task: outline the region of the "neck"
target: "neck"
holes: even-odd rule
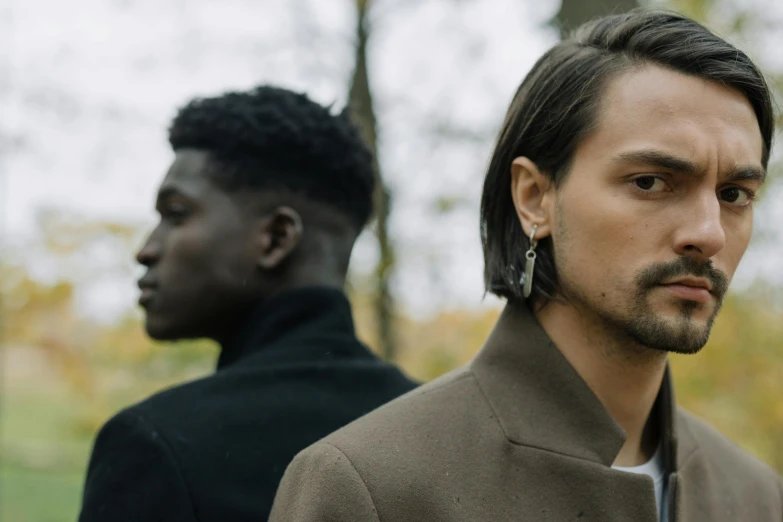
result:
[[[340,240],[321,234],[311,233],[302,242],[296,255],[292,256],[274,277],[275,287],[269,290],[274,293],[301,288],[322,286],[344,288],[353,244],[354,235]]]
[[[231,365],[245,356],[263,349],[268,356],[271,352],[268,347],[284,336],[293,335],[312,327],[328,337],[330,333],[349,334],[354,337],[354,329],[350,305],[341,288],[329,286],[314,286],[305,288],[293,289],[268,296],[245,314],[243,323],[234,331],[232,336],[223,340],[218,365],[218,369]],[[340,350],[325,348],[325,341],[317,343],[305,343],[296,349],[298,354],[311,353],[337,355]],[[286,353],[294,348],[281,348]],[[288,346],[284,343],[277,346]]]
[[[328,271],[314,264],[312,265],[304,265],[294,274],[290,277],[281,277],[277,279],[276,283],[268,292],[266,296],[267,299],[275,295],[285,292],[304,288],[317,287],[332,287],[340,289],[344,288],[346,281],[345,274],[334,271]]]
[[[666,366],[666,353],[639,346],[631,340],[612,331],[597,317],[589,316],[572,306],[551,301],[536,314],[539,322],[550,338],[595,394],[607,410],[626,432],[626,441],[615,459],[614,466],[635,466],[646,462],[652,455],[658,440],[658,427],[650,415],[661,386]]]

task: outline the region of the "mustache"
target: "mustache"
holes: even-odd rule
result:
[[[729,289],[729,278],[722,272],[714,267],[711,260],[702,261],[689,256],[682,256],[672,262],[655,264],[646,268],[639,273],[636,279],[637,284],[644,290],[653,288],[668,280],[675,278],[690,276],[708,278],[712,285],[711,293],[721,299]]]

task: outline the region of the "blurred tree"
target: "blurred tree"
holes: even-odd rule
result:
[[[382,356],[388,360],[394,360],[396,355],[396,343],[394,325],[394,302],[390,284],[394,269],[395,261],[394,247],[389,232],[389,217],[391,210],[391,193],[383,178],[378,158],[376,113],[369,78],[367,60],[367,47],[370,36],[370,25],[367,17],[372,0],[353,0],[356,9],[355,58],[349,89],[349,106],[353,117],[363,134],[373,154],[373,163],[376,176],[375,215],[374,228],[378,244],[379,256],[373,278],[375,319],[377,323],[377,339],[380,345]]]
[[[0,279],[5,297],[3,314],[7,317],[6,345],[40,351],[68,391],[68,400],[78,404],[77,412],[69,422],[82,437],[91,435],[119,407],[131,403],[167,386],[206,374],[214,364],[215,344],[207,342],[192,342],[163,346],[150,340],[144,332],[140,314],[132,312],[113,324],[102,324],[80,316],[74,308],[74,287],[68,280],[45,284],[35,280],[23,267],[6,263],[0,266]],[[679,402],[714,425],[733,440],[783,472],[783,453],[776,441],[783,440],[783,326],[781,311],[763,298],[752,294],[733,294],[725,303],[707,346],[697,356],[672,356],[672,362]],[[397,332],[397,362],[410,376],[427,381],[468,362],[480,348],[497,318],[498,310],[453,310],[441,312],[428,319],[414,319],[399,309],[391,325]],[[375,338],[378,334],[373,293],[354,290],[351,294],[358,333],[361,338]],[[84,230],[100,230],[108,227],[84,221]]]
[[[45,284],[33,279],[23,267],[5,263],[0,266],[3,300],[0,313],[5,323],[2,342],[4,347],[26,350],[37,350],[60,378],[68,389],[79,397],[80,402],[93,405],[99,397],[96,375],[90,366],[87,354],[82,348],[94,342],[93,332],[88,322],[77,316],[74,309],[74,289],[72,283],[65,281],[58,281],[52,284]]]
[[[127,314],[114,324],[103,325],[77,313],[77,288],[83,290],[93,284],[101,286],[106,278],[127,277],[132,269],[133,250],[138,241],[139,229],[132,224],[91,219],[77,213],[64,212],[49,208],[38,213],[34,239],[16,251],[9,250],[0,267],[0,288],[4,297],[0,313],[5,324],[3,343],[9,347],[36,350],[43,355],[69,392],[75,395],[81,403],[82,418],[73,419],[76,427],[91,433],[115,408],[117,402],[126,403],[149,393],[150,387],[140,386],[142,394],[125,394],[118,402],[107,390],[107,381],[143,380],[174,375],[178,378],[197,361],[203,369],[207,354],[213,353],[210,348],[191,350],[155,350],[155,345],[145,334],[137,313]],[[30,259],[46,266],[50,283],[35,278],[26,267]]]
[[[570,31],[582,24],[596,17],[608,14],[626,12],[639,6],[638,0],[562,0],[560,8],[554,21],[555,25],[560,31],[562,37],[566,36]]]
[[[715,0],[667,0],[668,7],[687,16],[703,23],[707,21],[714,8]]]
[[[783,439],[783,328],[781,310],[762,299],[733,294],[726,301],[713,329],[709,344],[696,356],[672,355],[671,360],[679,403],[707,420],[727,436],[783,472],[783,451],[778,443]]]

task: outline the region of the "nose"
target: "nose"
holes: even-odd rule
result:
[[[720,202],[714,193],[701,196],[693,201],[686,210],[675,218],[681,223],[675,235],[674,244],[675,251],[680,255],[696,257],[703,259],[709,259],[716,255],[726,244],[726,236],[721,219],[722,211]]]
[[[156,227],[148,237],[136,255],[136,259],[139,264],[149,267],[158,262],[161,256],[162,248],[162,244],[159,238],[158,230]]]

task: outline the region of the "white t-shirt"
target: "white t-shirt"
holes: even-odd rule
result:
[[[651,459],[647,462],[639,466],[629,467],[611,466],[615,469],[622,471],[640,474],[645,474],[653,478],[654,484],[655,495],[659,516],[660,522],[668,522],[668,507],[666,485],[666,473],[664,456],[660,443]]]

